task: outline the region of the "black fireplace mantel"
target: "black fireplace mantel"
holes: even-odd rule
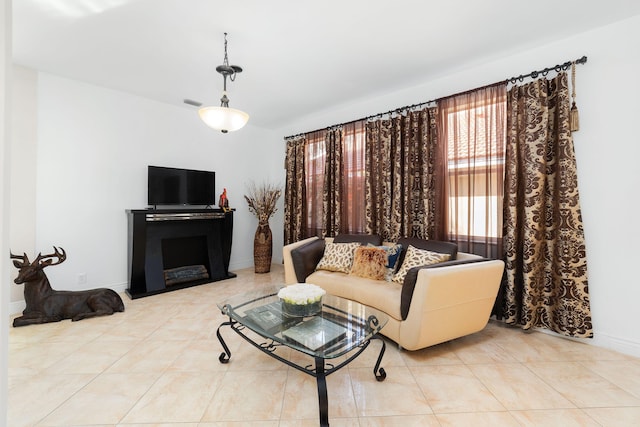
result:
[[[233,211],[225,212],[218,209],[142,209],[126,211],[128,218],[128,274],[129,286],[126,292],[132,299],[236,277],[234,273],[229,272],[233,225]],[[165,280],[167,271],[184,269],[188,270],[195,266],[202,272],[206,271],[207,278],[186,279],[176,284],[166,284],[173,282]]]

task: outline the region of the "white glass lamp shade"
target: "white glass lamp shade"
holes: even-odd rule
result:
[[[225,132],[238,130],[245,126],[249,118],[248,114],[239,110],[222,106],[216,107],[204,107],[199,110],[199,115],[206,125],[214,129]]]

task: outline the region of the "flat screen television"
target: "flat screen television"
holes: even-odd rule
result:
[[[148,204],[153,206],[162,205],[215,205],[215,172],[154,166],[148,166]]]

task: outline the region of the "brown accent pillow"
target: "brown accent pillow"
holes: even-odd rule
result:
[[[356,249],[352,268],[350,274],[366,278],[377,280],[385,280],[387,259],[387,253],[385,249],[381,248],[361,246]]]

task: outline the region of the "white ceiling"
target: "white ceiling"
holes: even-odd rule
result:
[[[313,2],[297,0],[13,0],[13,57],[17,64],[172,104],[195,109],[182,103],[185,98],[201,101],[206,105],[219,105],[223,79],[214,69],[223,62],[223,33],[228,32],[229,63],[245,69],[228,87],[231,106],[248,112],[254,125],[270,128],[281,127],[300,117],[322,110],[329,106],[407,87],[468,67],[639,14],[640,0],[439,0],[322,0]]]

